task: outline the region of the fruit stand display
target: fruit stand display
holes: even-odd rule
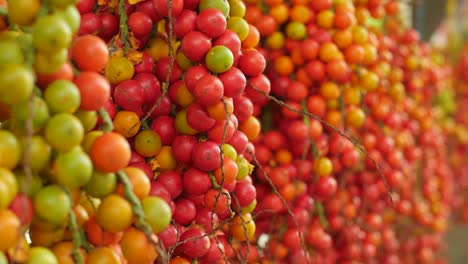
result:
[[[199,263],[447,263],[444,240],[453,210],[461,211],[456,198],[460,171],[454,165],[450,141],[454,134],[441,111],[453,113],[451,97],[442,95],[453,89],[456,78],[449,57],[421,40],[417,31],[408,27],[408,3],[389,0],[0,0],[0,263],[79,263],[176,264]],[[460,158],[467,150],[460,147]]]

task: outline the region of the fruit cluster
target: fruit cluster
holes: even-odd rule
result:
[[[449,123],[452,127],[451,132],[453,135],[451,143],[452,143],[452,160],[454,171],[459,177],[459,183],[456,190],[457,198],[454,202],[455,211],[457,219],[465,223],[468,222],[468,208],[466,199],[467,195],[468,181],[468,162],[466,153],[468,149],[468,120],[465,113],[467,111],[468,95],[468,79],[466,75],[466,70],[468,67],[468,54],[467,49],[465,46],[455,68],[456,85],[452,95],[456,100],[456,107],[452,108],[449,117]]]
[[[0,0],[0,225],[0,263],[171,263],[443,263],[443,238],[454,202],[454,179],[447,146],[450,133],[441,122],[439,111],[454,111],[451,99],[445,94],[452,78],[449,64],[411,29],[403,29],[398,18],[400,4],[393,0],[66,0]]]
[[[452,201],[453,177],[448,159],[446,135],[437,123],[432,102],[450,78],[448,64],[432,60],[435,54],[427,44],[420,41],[416,31],[396,28],[398,5],[396,1],[358,1],[353,4],[348,1],[324,1],[302,2],[264,1],[268,8],[262,9],[255,3],[248,4],[246,16],[249,22],[257,26],[265,41],[263,46],[267,61],[267,76],[272,81],[273,113],[264,112],[265,120],[272,116],[273,128],[254,142],[257,160],[254,182],[259,203],[256,210],[258,235],[269,237],[258,258],[272,262],[278,260],[295,263],[434,263],[441,260],[437,252],[442,249],[442,238],[447,226]],[[387,13],[387,35],[379,28],[371,24],[372,20],[381,18],[383,13]]]
[[[42,4],[38,1],[13,1],[8,4],[8,27],[16,30],[5,30],[1,32],[0,41],[2,52],[0,63],[0,103],[2,107],[2,121],[0,133],[0,223],[1,227],[0,262],[33,263],[95,263],[105,261],[112,263],[128,262],[137,263],[153,261],[159,256],[153,244],[159,243],[152,233],[158,233],[170,224],[172,211],[169,204],[160,197],[150,196],[150,180],[142,169],[131,165],[131,146],[124,136],[112,131],[112,124],[103,108],[110,98],[111,84],[101,73],[110,58],[107,43],[95,35],[76,36],[80,23],[80,13],[71,1],[51,1]],[[104,120],[103,130],[97,127],[98,111]],[[145,250],[144,261],[139,254],[140,250]]]
[[[251,214],[256,204],[256,192],[250,177],[252,168],[248,154],[252,147],[249,142],[260,134],[260,122],[253,114],[253,104],[266,96],[253,90],[251,86],[259,87],[267,94],[270,89],[270,82],[263,73],[267,63],[262,54],[255,49],[260,40],[259,32],[244,19],[245,7],[241,1],[198,1],[142,1],[132,4],[122,1],[116,6],[110,2],[80,1],[77,5],[83,21],[78,32],[78,40],[87,34],[94,34],[106,40],[111,54],[103,73],[111,85],[111,99],[105,107],[113,123],[114,130],[128,139],[132,149],[130,164],[143,170],[151,181],[149,195],[163,198],[171,207],[173,220],[169,226],[156,232],[163,248],[167,251],[167,260],[181,262],[196,259],[201,263],[216,263],[235,258],[229,242],[237,243],[237,248],[245,247],[255,236],[255,223]],[[87,57],[97,58],[95,49],[88,46]],[[143,261],[133,263],[147,263]]]

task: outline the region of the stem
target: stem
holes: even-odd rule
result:
[[[69,223],[70,231],[72,235],[73,246],[73,250],[72,252],[74,260],[79,264],[83,264],[84,260],[82,255],[80,251],[80,249],[83,243],[82,242],[82,238],[81,233],[78,226],[75,214],[72,210],[69,213]]]
[[[127,23],[128,19],[128,17],[126,11],[126,0],[119,0],[119,6],[118,11],[119,9],[120,22],[119,20],[120,34],[121,40],[124,50],[124,54],[125,56],[128,52],[130,48],[130,44],[128,40],[129,31]]]
[[[376,160],[372,158],[366,149],[357,141],[348,135],[344,132],[318,116],[307,111],[302,110],[298,110],[292,107],[283,101],[280,100],[259,89],[253,84],[249,80],[248,83],[252,88],[252,89],[281,106],[286,108],[291,111],[302,115],[306,115],[318,121],[328,128],[335,132],[349,141],[360,151],[371,160],[383,182],[385,186],[387,194],[394,206],[394,201],[391,194],[391,190],[386,179],[386,178],[380,169],[380,167]]]
[[[101,127],[104,132],[110,132],[114,129],[113,127],[113,123],[107,111],[103,108],[102,108],[98,110],[98,115],[102,118],[103,122],[102,126]]]
[[[322,203],[320,202],[316,202],[316,206],[317,212],[321,225],[325,228],[328,226],[328,222],[326,217],[325,214],[324,208]]]
[[[121,171],[117,172],[117,174],[119,181],[123,184],[125,196],[132,206],[133,211],[136,217],[136,227],[142,231],[146,236],[148,240],[154,247],[163,261],[163,263],[167,263],[167,255],[164,251],[159,243],[154,239],[152,229],[148,223],[147,223],[141,203],[137,196],[133,192],[132,185],[128,177],[125,172]]]

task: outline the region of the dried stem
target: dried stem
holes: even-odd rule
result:
[[[254,153],[252,152],[248,153],[252,156],[253,161],[257,164],[257,168],[259,169],[270,186],[271,187],[274,194],[279,197],[282,203],[285,207],[295,226],[298,231],[300,230],[300,227],[289,205],[285,199],[280,193],[270,178],[267,174],[263,167],[258,161]],[[307,247],[306,249],[304,238],[301,233],[303,232],[299,232],[300,234],[301,244],[302,248],[306,253],[307,251]],[[306,254],[306,264],[310,264],[310,261],[308,256]]]

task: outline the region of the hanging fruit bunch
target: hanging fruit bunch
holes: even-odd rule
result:
[[[171,206],[173,219],[171,225],[156,232],[170,259],[181,262],[196,259],[200,263],[228,262],[236,258],[239,247],[254,239],[255,223],[251,213],[256,204],[256,192],[250,177],[252,166],[246,154],[253,149],[250,142],[260,134],[260,122],[253,114],[253,101],[249,97],[262,98],[266,97],[252,90],[248,83],[254,82],[268,94],[271,82],[263,74],[266,62],[262,54],[255,49],[260,39],[258,31],[244,19],[245,5],[240,0],[228,1],[217,0],[187,1],[85,1],[76,4],[83,20],[77,35],[92,34],[105,40],[110,51],[110,57],[103,74],[111,85],[111,99],[106,102],[105,108],[112,119],[115,132],[127,138],[132,150],[130,164],[143,170],[150,181],[149,195],[164,199]],[[88,52],[87,57],[94,56],[95,50],[84,45],[76,48],[77,52]],[[230,243],[235,243],[237,248],[232,248]]]
[[[162,198],[150,195],[150,180],[141,168],[130,165],[132,155],[130,144],[123,135],[113,131],[112,122],[104,109],[111,96],[111,84],[101,73],[105,68],[109,59],[108,47],[105,41],[93,35],[77,35],[80,25],[80,14],[73,1],[28,1],[11,1],[3,7],[7,14],[2,20],[5,24],[0,34],[0,44],[2,48],[0,72],[0,102],[2,110],[0,145],[1,188],[0,227],[0,262],[33,263],[94,263],[98,261],[140,263],[156,260],[161,247],[155,234],[160,232],[170,224],[172,212],[169,204]],[[96,126],[99,115],[103,119],[102,126]],[[145,256],[138,254],[139,250],[145,250]]]
[[[399,4],[395,1],[325,1],[275,1],[249,2],[246,13],[247,20],[256,26],[264,40],[262,44],[267,61],[267,75],[272,84],[272,108],[262,115],[273,124],[271,129],[254,142],[256,154],[255,184],[259,203],[256,209],[258,234],[269,242],[262,245],[258,259],[272,262],[278,260],[295,263],[434,263],[441,260],[442,240],[447,224],[452,200],[453,178],[447,157],[446,139],[433,112],[432,102],[439,91],[445,88],[446,80],[450,78],[448,64],[438,64],[432,60],[432,51],[428,44],[421,42],[416,31],[400,29]]]

